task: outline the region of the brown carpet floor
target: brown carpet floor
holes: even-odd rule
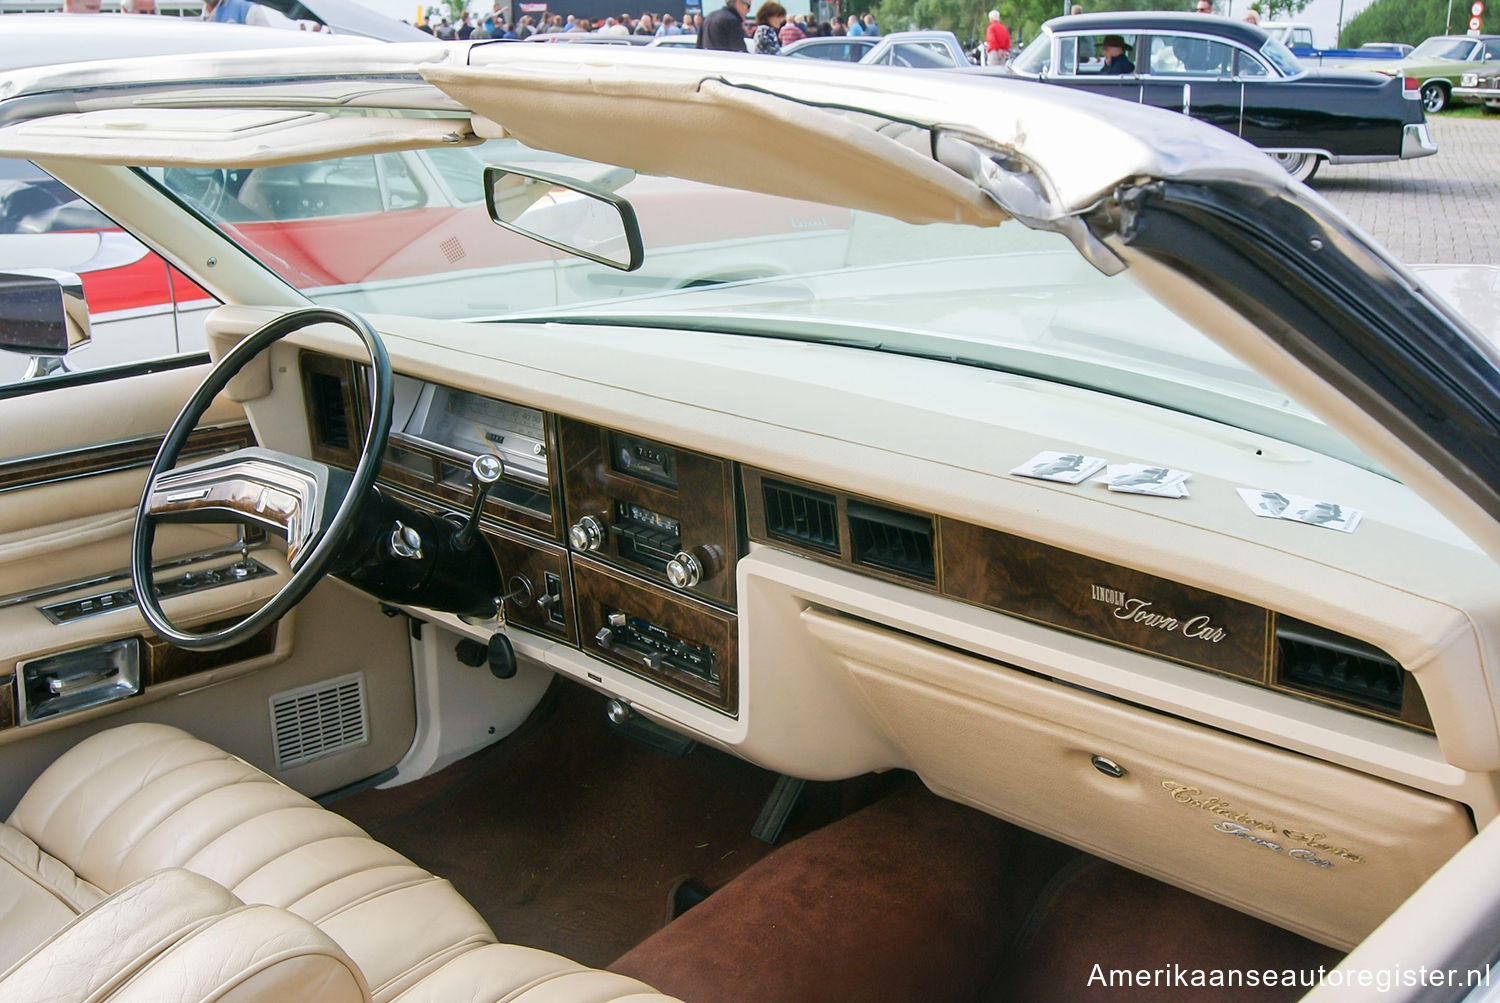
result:
[[[913,780],[888,798],[777,850],[609,967],[692,1003],[826,1003],[831,1000],[870,1003],[973,1003],[993,977],[1059,847],[976,811],[935,797]]]
[[[907,774],[854,783],[810,786],[778,849],[749,836],[775,776],[707,747],[675,760],[618,735],[606,723],[602,696],[559,680],[530,721],[511,737],[428,778],[390,791],[365,791],[331,805],[375,837],[449,880],[481,913],[501,940],[550,950],[596,967],[611,967],[692,1003],[793,1003],[856,1000],[866,1003],[1043,1003],[1078,999],[1181,1000],[1290,999],[1301,993],[1110,988],[1089,984],[1093,969],[1315,967],[1335,964],[1339,953],[932,795]],[[690,874],[718,891],[667,925],[667,899],[677,880]]]
[[[427,778],[389,790],[369,790],[332,803],[330,807],[424,867],[447,878],[483,916],[501,940],[554,951],[591,966],[603,967],[666,923],[668,893],[676,879],[691,874],[713,887],[728,881],[774,848],[749,835],[776,776],[741,760],[702,746],[684,758],[672,759],[614,733],[606,723],[603,696],[560,680],[531,720],[514,735]],[[809,796],[787,831],[788,838],[838,817],[837,792],[831,785],[810,785]]]

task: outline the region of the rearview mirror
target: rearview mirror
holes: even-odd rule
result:
[[[498,225],[557,249],[627,272],[637,270],[643,262],[643,246],[637,217],[628,201],[605,188],[566,177],[506,167],[490,166],[485,168],[484,183],[490,218]]]
[[[33,356],[61,357],[90,342],[89,319],[81,280],[76,274],[52,269],[24,269],[0,272],[0,350]]]

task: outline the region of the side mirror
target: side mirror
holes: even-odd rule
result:
[[[88,314],[81,279],[73,273],[49,269],[25,269],[0,272],[0,350],[20,354],[61,358],[73,350],[88,344],[91,338]]]
[[[605,185],[617,186],[635,175],[627,171],[619,178],[605,176],[597,186],[566,177],[508,167],[487,166],[484,173],[484,187],[491,220],[498,225],[562,251],[625,271],[636,271],[643,263],[643,242],[635,212],[627,200],[609,190]]]

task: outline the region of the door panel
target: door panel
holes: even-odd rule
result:
[[[130,536],[145,474],[166,429],[207,371],[207,363],[152,372],[99,373],[80,384],[72,378],[17,387],[0,394],[0,592],[0,792],[20,793],[38,765],[85,734],[127,720],[168,720],[315,794],[356,781],[392,766],[407,749],[415,727],[410,648],[404,619],[381,616],[377,604],[331,582],[254,643],[226,652],[190,652],[168,646],[149,630],[128,596]],[[267,695],[310,686],[351,673],[363,674],[370,738],[359,747],[276,771]],[[208,587],[163,601],[169,618],[184,626],[199,626],[250,613],[287,579],[283,548],[275,542],[252,555],[275,574]],[[230,525],[161,525],[153,555],[159,584],[186,573],[225,568],[239,559],[238,528]],[[184,452],[184,458],[238,448],[256,441],[240,405],[222,398],[213,405]],[[61,698],[120,681],[119,663],[107,660],[100,646],[123,640],[137,653],[141,692],[92,707],[73,708]],[[74,674],[20,673],[27,663],[64,652],[80,666]],[[25,724],[21,694],[30,687],[32,712],[69,708]],[[196,555],[211,555],[164,571],[160,568]]]

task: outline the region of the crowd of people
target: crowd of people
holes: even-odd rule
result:
[[[434,10],[416,26],[442,40],[496,39],[526,39],[538,34],[579,32],[623,36],[697,36],[699,48],[746,51],[745,38],[754,38],[753,51],[776,54],[782,46],[805,37],[832,36],[879,36],[880,30],[875,18],[869,13],[822,21],[809,14],[788,15],[784,7],[773,0],[766,0],[751,19],[749,15],[750,0],[731,0],[723,7],[708,14],[688,13],[679,20],[671,13],[659,14],[648,11],[634,17],[626,13],[597,20],[558,13],[538,15],[525,14],[511,21],[500,6],[476,17],[464,12],[456,23]]]

